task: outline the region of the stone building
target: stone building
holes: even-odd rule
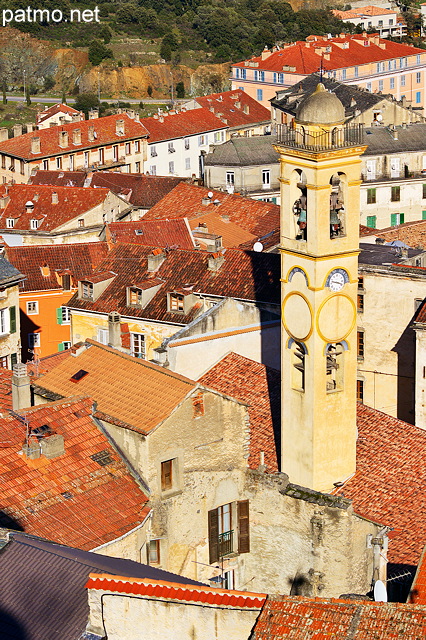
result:
[[[4,255],[0,254],[0,367],[11,369],[13,365],[20,361],[20,349],[21,345],[20,336],[19,290],[19,286],[26,277],[20,271],[7,261]]]

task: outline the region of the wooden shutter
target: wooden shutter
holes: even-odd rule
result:
[[[168,460],[161,463],[161,487],[163,491],[166,490],[171,489],[173,481],[172,474],[172,460]]]
[[[249,522],[249,501],[244,499],[243,501],[239,501],[237,505],[238,509],[238,553],[246,553],[250,552]]]
[[[58,308],[56,310],[57,323],[61,325],[62,323],[62,307]]]
[[[214,509],[208,512],[208,525],[209,547],[209,563],[212,564],[219,560],[219,537],[218,514],[218,509]]]
[[[16,308],[17,307],[13,306],[9,308],[10,316],[10,333],[15,333],[16,331]]]
[[[16,363],[17,365],[17,353],[12,353],[11,356],[11,364],[12,368]]]

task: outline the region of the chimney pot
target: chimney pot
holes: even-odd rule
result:
[[[18,363],[13,366],[12,385],[12,406],[14,411],[18,411],[23,408],[31,406],[31,392],[30,379],[27,372],[27,366],[23,363]]]
[[[39,154],[41,150],[40,145],[40,137],[33,137],[31,140],[31,153],[35,154]]]

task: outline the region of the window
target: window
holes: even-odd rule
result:
[[[36,301],[28,301],[26,304],[26,309],[27,315],[31,315],[38,314],[38,302]]]
[[[235,70],[235,75],[236,79],[239,79],[240,77],[240,70],[241,69],[237,68]]]
[[[172,459],[161,462],[161,491],[167,491],[172,489],[174,484],[176,484],[174,476],[175,476],[176,466],[177,459]]]
[[[261,89],[257,89],[257,101],[261,102],[262,100],[263,102],[263,90]]]
[[[343,388],[343,366],[344,350],[341,343],[330,343],[326,349],[326,391],[329,392],[341,391]]]
[[[184,146],[185,150],[189,150],[190,148],[190,139],[188,138],[184,138]]]
[[[31,230],[35,230],[37,229],[39,225],[39,221],[36,219],[31,219],[30,222],[30,228]]]
[[[168,153],[174,153],[175,151],[174,144],[173,142],[169,142],[168,145]]]
[[[400,201],[400,186],[392,186],[391,189],[391,201],[396,202]]]
[[[367,91],[371,92],[372,90],[372,84],[371,82],[367,82],[367,83],[366,87]]]
[[[2,169],[6,169],[6,158],[3,154],[1,157],[1,163]]]
[[[118,161],[118,145],[114,145],[113,148],[113,161],[116,162]]]
[[[8,367],[8,357],[6,356],[4,356],[0,358],[0,368],[5,369],[9,368]]]
[[[357,379],[356,384],[356,398],[358,402],[363,403],[364,395],[364,381],[359,379]]]
[[[271,185],[270,180],[270,170],[262,170],[262,188],[265,189],[269,189]]]
[[[135,171],[136,173],[140,173],[140,165],[141,165],[140,161],[139,161],[135,163]]]
[[[64,351],[70,349],[71,345],[71,342],[69,341],[65,341],[58,344],[58,352]]]
[[[400,68],[403,68],[407,66],[407,59],[405,58],[400,58],[399,64]]]
[[[357,354],[358,360],[363,360],[364,358],[364,331],[360,330],[361,331],[357,331]]]
[[[24,175],[24,161],[21,160],[20,163],[20,174],[23,175]]]
[[[185,158],[185,168],[186,170],[190,170],[191,168],[191,159],[189,158]]]
[[[175,170],[175,165],[174,161],[170,161],[169,164],[169,172],[170,174],[174,174]]]
[[[305,391],[305,371],[306,348],[304,344],[295,342],[292,345],[292,385],[293,389],[300,391]]]
[[[63,324],[70,324],[71,318],[70,309],[66,307],[62,306],[56,310],[57,318],[57,323],[62,325]]]
[[[131,150],[130,149],[130,142],[126,142],[128,143],[125,143],[125,154],[128,155],[129,155]]]
[[[381,27],[383,27],[383,20],[379,20],[378,22],[378,26]]]
[[[10,315],[9,311],[6,307],[5,309],[0,309],[0,335],[3,335],[9,333],[10,321]]]
[[[407,86],[406,85],[406,77],[405,75],[401,75],[400,78],[402,88],[403,87]]]
[[[414,312],[416,312],[422,304],[423,303],[423,299],[421,298],[416,298],[414,301]]]
[[[376,227],[377,216],[373,215],[371,216],[367,216],[367,227],[373,228],[377,228]]]
[[[426,183],[424,183],[422,187],[422,198],[425,199],[426,199]]]
[[[397,226],[404,223],[404,213],[394,213],[396,214],[391,214],[391,226]]]
[[[7,228],[13,228],[15,223],[15,220],[12,218],[7,218],[6,220],[6,224]]]
[[[84,219],[78,219],[78,227],[81,228],[85,226],[85,222]]]
[[[421,72],[417,72],[416,75],[416,83],[420,83],[421,81]]]
[[[236,551],[239,553],[247,553],[250,551],[249,528],[249,500],[245,500],[234,503],[225,504],[208,512],[209,557],[209,564],[217,562],[220,558],[224,557]]]
[[[202,146],[206,145],[208,141],[207,139],[207,135],[203,134],[203,135],[198,136],[198,146]]]
[[[359,69],[356,65],[356,67],[354,67],[354,77],[357,78],[358,78],[359,73]]]
[[[341,79],[344,80],[346,79],[347,72],[346,69],[342,69],[341,74]]]
[[[145,359],[146,357],[145,342],[145,338],[144,334],[138,333],[131,333],[131,355],[137,358]]]
[[[43,170],[48,170],[49,166],[49,161],[47,160],[43,160]]]
[[[82,297],[86,299],[93,299],[93,292],[94,288],[92,283],[86,282],[82,282],[81,287],[82,285]]]
[[[390,78],[390,88],[391,90],[395,88],[395,78],[391,77],[393,78]]]
[[[160,562],[160,540],[158,539],[148,541],[146,546],[147,550],[147,565],[157,564],[161,563]]]
[[[151,165],[150,168],[150,174],[152,175],[156,175],[156,165]]]
[[[381,91],[383,91],[383,87],[384,85],[383,80],[379,80],[378,86],[378,90]]]
[[[106,345],[108,344],[109,336],[109,330],[105,328],[98,328],[97,331],[97,338],[99,343]]]
[[[364,309],[364,294],[362,293],[358,293],[357,296],[357,310],[359,313],[363,313]]]
[[[172,293],[169,297],[169,310],[172,311],[179,312],[183,312],[184,310],[184,298],[183,294]]]
[[[142,305],[143,295],[143,291],[140,289],[134,287],[129,289],[129,305],[132,306],[138,306]]]
[[[37,347],[40,347],[40,333],[29,333],[28,336],[28,345],[29,349],[33,349]]]
[[[367,189],[367,204],[375,204],[376,202],[376,188],[371,188]]]
[[[417,94],[416,95],[415,100],[416,104],[420,104],[421,102],[421,92],[419,91],[415,93]]]
[[[57,157],[56,160],[56,169],[60,170],[62,167],[62,159],[61,157]]]
[[[229,185],[234,186],[235,182],[235,175],[233,171],[227,171],[226,174],[226,185],[229,186]]]
[[[422,55],[418,54],[416,56],[416,64],[420,64],[421,62],[421,56]]]
[[[138,140],[134,141],[134,151],[135,153],[139,153],[140,151],[140,142],[141,141]]]
[[[151,146],[150,149],[150,153],[151,157],[156,157],[158,155],[156,150],[156,146]]]
[[[241,69],[240,71],[241,75],[241,79],[246,79],[246,69]]]

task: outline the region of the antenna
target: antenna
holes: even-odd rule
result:
[[[379,580],[378,579],[375,583],[374,588],[374,600],[377,602],[387,602],[388,600],[386,587],[383,581]]]
[[[212,191],[209,191],[208,194],[207,194],[210,199],[213,198],[213,194],[214,195]]]

